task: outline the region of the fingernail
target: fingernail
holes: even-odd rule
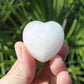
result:
[[[22,49],[20,44],[18,43],[15,48],[16,53],[17,57],[17,58],[20,62],[22,59]]]
[[[42,82],[44,83],[40,83],[43,84],[50,84],[47,82]]]

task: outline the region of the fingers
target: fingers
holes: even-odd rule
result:
[[[22,42],[17,42],[15,45],[15,49],[17,56],[17,60],[10,71],[9,71],[5,77],[1,79],[2,81],[2,83],[0,83],[1,84],[31,84],[32,81],[34,77],[36,68],[36,63],[34,59],[29,53],[25,46]]]
[[[57,74],[58,74],[62,71],[66,71],[66,68],[64,63],[61,57],[61,56],[58,55],[50,61],[50,68],[54,75],[57,76]]]
[[[64,43],[60,51],[57,56],[54,57],[50,62],[50,69],[55,76],[57,77],[56,82],[58,84],[72,84],[72,81],[68,73],[65,65],[64,62],[68,54],[69,50],[68,46],[66,46],[68,45]]]
[[[68,72],[67,71],[64,71],[60,72],[57,76],[57,84],[72,84],[72,81],[70,77]]]
[[[58,54],[59,55],[61,56],[64,61],[65,61],[66,58],[69,52],[69,48],[67,44],[65,43],[64,43],[61,49]]]
[[[57,55],[52,59],[50,61],[50,68],[51,70],[55,75],[60,72],[64,70],[66,70],[66,68],[63,60],[65,60],[68,54],[69,50],[69,49],[66,43],[64,43],[61,49],[58,54],[59,55]]]
[[[57,55],[57,56],[53,58],[50,62],[50,68],[53,74],[57,77],[56,84],[72,84],[72,81],[68,73],[65,65],[63,60],[61,56]]]

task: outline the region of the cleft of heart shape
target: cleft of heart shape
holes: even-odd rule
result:
[[[63,44],[64,40],[64,32],[62,26],[58,23],[54,21],[45,22],[45,23],[38,21],[33,21],[29,23],[25,26],[25,27],[23,31],[23,41],[28,50],[32,56],[36,59],[41,62],[45,62],[49,60],[55,56],[56,56],[56,55],[60,50]]]

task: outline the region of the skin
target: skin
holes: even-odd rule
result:
[[[45,63],[44,64],[43,66],[37,75],[38,76],[35,76],[36,68],[39,64],[41,62],[39,62],[32,57],[26,48],[23,42],[17,42],[15,45],[15,49],[17,57],[17,59],[15,63],[8,73],[1,79],[0,80],[0,84],[72,84],[72,81],[69,75],[69,73],[68,73],[65,65],[64,62],[67,56],[69,51],[68,46],[64,43],[60,51],[54,58],[49,61]]]

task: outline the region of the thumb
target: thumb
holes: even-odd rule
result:
[[[31,55],[30,55],[28,51],[24,45],[25,44],[21,42],[17,42],[15,45],[15,49],[17,56],[18,59],[17,60],[9,72],[8,72],[6,76],[1,79],[1,83],[0,84],[31,84],[32,81],[34,77],[35,73],[36,65],[35,66],[35,61]]]

